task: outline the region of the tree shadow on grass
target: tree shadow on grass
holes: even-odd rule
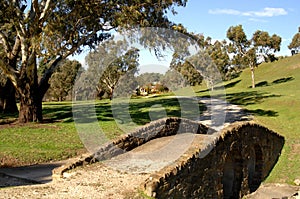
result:
[[[281,97],[281,95],[269,94],[271,93],[254,91],[250,91],[248,92],[243,92],[227,94],[226,97],[227,101],[234,104],[239,105],[245,106],[249,105],[258,104],[262,103],[265,99],[279,97]],[[259,116],[276,117],[278,116],[278,112],[272,110],[254,109],[256,110],[242,109],[246,112],[255,116]]]
[[[258,116],[263,116],[272,117],[276,117],[278,116],[278,112],[270,110],[257,109],[253,110],[244,109],[244,111],[253,115]]]
[[[294,80],[294,78],[290,76],[291,77],[278,78],[280,79],[275,80],[270,83],[267,81],[262,81],[255,84],[255,87],[263,87],[270,86],[274,85],[288,82]],[[247,87],[250,88],[251,88],[251,86]]]
[[[281,97],[281,95],[271,94],[267,92],[249,91],[244,91],[246,92],[242,92],[226,94],[226,98],[229,102],[237,105],[241,105],[245,106],[249,105],[262,103],[264,100],[264,99],[277,97]]]
[[[116,121],[121,124],[129,124],[133,122],[137,125],[143,125],[152,121],[155,120],[167,117],[181,117],[194,120],[198,118],[200,113],[206,109],[203,103],[199,103],[198,99],[196,99],[185,97],[179,98],[175,97],[161,98],[156,97],[154,98],[145,98],[130,100],[130,101],[119,99],[110,103],[103,103],[101,102],[94,105],[92,104],[77,104],[73,112],[75,116],[76,123],[86,124],[91,123],[97,121]],[[65,115],[68,117],[71,115]],[[58,116],[61,117],[62,115]]]
[[[262,82],[257,83],[256,82],[255,87],[261,87],[270,86],[270,84],[266,81],[262,81]],[[251,86],[248,87],[251,88]]]
[[[294,80],[294,77],[290,77],[292,76],[285,78],[281,78],[273,81],[272,84],[278,84],[288,82]]]
[[[234,86],[240,82],[241,82],[241,80],[238,80],[231,82],[224,85],[215,87],[214,89],[217,90],[224,89],[225,87],[225,89],[234,87]],[[210,89],[206,89],[198,91],[195,93],[202,93],[210,91]]]
[[[128,112],[130,116],[130,119],[127,114],[123,114],[126,109],[127,104],[120,104],[114,108],[114,112],[119,114],[114,116],[123,123],[127,123],[131,121],[138,125],[143,125],[150,122],[150,121],[155,120],[166,117],[181,117],[194,120],[199,117],[200,112],[202,112],[205,108],[204,104],[201,103],[197,100],[190,98],[179,98],[173,97],[175,98],[154,98],[137,100],[129,104]],[[199,108],[199,110],[195,109]]]
[[[92,123],[96,121],[112,121],[114,120],[111,108],[111,106],[110,102],[106,102],[106,103],[100,101],[100,102],[81,103],[75,104],[74,105],[72,109],[72,120],[74,116],[76,121],[74,122],[79,123]]]
[[[56,121],[60,121],[65,123],[69,123],[74,122],[74,115],[75,113],[77,119],[76,122],[80,122],[87,123],[93,121],[99,120],[104,121],[110,121],[114,119],[112,117],[111,106],[109,102],[97,102],[90,101],[92,102],[80,102],[72,104],[73,103],[61,103],[47,104],[43,109],[43,113],[44,117],[48,120]]]

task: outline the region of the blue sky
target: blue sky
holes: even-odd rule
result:
[[[226,33],[229,27],[241,24],[249,40],[257,29],[258,30],[267,31],[270,35],[275,34],[279,35],[282,38],[281,49],[278,55],[290,55],[290,51],[287,47],[291,41],[292,37],[296,34],[300,25],[300,7],[299,0],[213,0],[209,1],[195,0],[188,0],[186,7],[179,7],[175,10],[179,13],[175,15],[168,14],[169,19],[177,23],[182,23],[187,29],[189,31],[196,33],[202,33],[205,37],[209,36],[214,40],[221,40],[226,39]],[[155,56],[144,50],[141,54],[140,59],[140,64],[147,67],[141,67],[141,73],[146,72],[165,72],[168,66],[168,61],[164,62],[160,62],[156,60]],[[74,57],[83,63],[84,55]],[[151,65],[156,65],[154,68]],[[160,67],[156,66],[161,65]]]
[[[300,4],[299,0],[213,0],[209,1],[195,0],[189,0],[186,7],[180,7],[176,9],[178,13],[176,16],[169,15],[170,19],[177,23],[182,23],[190,31],[198,33],[202,33],[206,36],[210,36],[214,39],[226,39],[226,33],[229,27],[241,24],[243,28],[249,40],[257,29],[269,32],[270,35],[275,34],[279,35],[282,39],[281,50],[279,54],[284,55],[290,55],[290,52],[286,46],[291,42],[292,37],[296,34],[300,25]]]

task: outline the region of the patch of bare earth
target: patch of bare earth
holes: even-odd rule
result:
[[[0,198],[12,198],[16,199],[31,198],[31,199],[44,198],[54,199],[61,198],[101,198],[109,199],[143,198],[138,193],[138,189],[142,182],[146,180],[149,176],[148,174],[136,174],[120,172],[109,167],[101,163],[95,163],[95,164],[79,167],[64,174],[64,178],[56,180],[48,184],[25,186],[1,188],[0,191]]]
[[[20,122],[16,119],[9,119],[5,120],[4,119],[0,120],[0,129],[10,128],[17,127],[28,127],[37,129],[38,128],[52,128],[56,129],[60,128],[54,125],[49,125],[47,124],[52,124],[60,122],[61,121],[49,119],[44,119],[43,122],[39,123],[18,123]]]

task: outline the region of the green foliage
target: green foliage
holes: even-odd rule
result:
[[[235,53],[234,58],[234,63],[239,66],[243,66],[240,68],[245,68],[245,66],[249,66],[251,70],[252,84],[253,89],[255,86],[254,72],[254,68],[259,64],[257,57],[260,53],[264,57],[264,61],[272,61],[276,60],[274,54],[274,53],[280,50],[281,38],[275,34],[270,37],[268,32],[257,30],[253,35],[252,40],[247,40],[246,34],[245,34],[241,24],[237,26],[233,26],[228,29],[227,34],[227,38],[232,42],[229,47],[230,51],[229,52]]]
[[[149,72],[138,75],[136,79],[137,79],[138,84],[141,86],[148,84],[148,83],[159,82],[161,81],[164,75],[159,73],[147,73]]]
[[[139,63],[138,62],[139,54],[139,50],[135,48],[128,49],[127,43],[125,40],[119,41],[115,41],[111,39],[100,45],[92,52],[87,55],[86,60],[88,68],[83,77],[78,80],[83,82],[82,83],[80,90],[86,90],[86,88],[94,87],[97,89],[92,93],[97,92],[97,96],[101,99],[106,92],[111,98],[117,84],[119,88],[117,94],[128,94],[132,92],[135,88],[137,84],[134,79],[134,74],[137,72]],[[126,83],[120,83],[121,78],[126,78]],[[82,79],[85,78],[89,81],[82,81]],[[88,83],[85,86],[84,83]]]
[[[233,74],[234,68],[229,68],[230,64],[229,54],[228,56],[226,41],[220,42],[221,41],[216,41],[214,44],[207,47],[207,50],[215,65],[219,71],[223,80],[227,80],[231,78]]]
[[[78,61],[74,61],[67,60],[60,62],[61,66],[56,69],[54,73],[50,79],[50,87],[47,93],[46,94],[46,98],[53,98],[59,101],[65,100],[65,98],[69,95],[71,90],[73,87],[75,80],[76,76],[81,74],[82,70],[83,70],[81,65]]]
[[[233,45],[232,46],[232,52],[236,53],[241,54],[245,53],[246,48],[249,46],[249,42],[245,33],[243,29],[242,25],[238,25],[236,26],[231,26],[227,31],[227,38],[231,41]]]
[[[184,57],[175,52],[173,55],[173,56],[172,60],[170,64],[170,68],[173,69],[179,73],[186,81],[187,82],[192,86],[201,84],[203,78],[199,72],[197,70],[191,63],[186,60],[185,61],[186,57]]]
[[[5,50],[1,54],[0,67],[11,81],[21,98],[20,110],[20,122],[41,121],[42,119],[41,101],[46,92],[49,87],[49,79],[58,66],[60,61],[75,53],[80,53],[86,46],[93,48],[103,41],[110,37],[111,30],[122,30],[122,28],[141,27],[163,27],[168,28],[175,24],[168,20],[167,14],[170,10],[173,14],[175,6],[185,6],[187,0],[161,0],[154,2],[147,0],[129,1],[121,0],[117,1],[111,0],[106,1],[90,0],[59,0],[55,1],[37,0],[28,1],[24,0],[19,0],[15,1],[0,1],[0,48]],[[38,82],[37,75],[37,58],[46,60],[47,68]]]
[[[299,28],[299,32],[294,35],[292,40],[290,44],[288,46],[289,49],[292,50],[292,55],[299,52],[300,50],[300,30]]]
[[[261,54],[264,56],[264,60],[267,61],[273,61],[275,60],[271,58],[274,57],[274,52],[280,51],[281,37],[277,36],[279,35],[273,34],[271,37],[268,32],[264,31],[257,30],[253,35],[252,40],[254,48],[255,46],[256,48],[256,52],[257,54]]]
[[[165,74],[163,78],[161,79],[161,83],[165,86],[171,91],[175,91],[181,88],[183,88],[189,85],[189,82],[184,78],[183,77],[180,73],[173,69],[169,69]]]

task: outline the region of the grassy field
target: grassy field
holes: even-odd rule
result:
[[[285,137],[285,144],[280,159],[267,179],[266,182],[283,182],[292,183],[296,178],[300,179],[300,94],[300,55],[295,55],[297,56],[290,57],[271,63],[267,63],[260,65],[255,71],[256,88],[254,89],[250,88],[251,84],[251,79],[250,70],[243,71],[239,78],[224,83],[226,90],[226,97],[228,101],[234,104],[238,104],[246,110],[254,115],[257,122],[282,135]],[[199,94],[204,97],[207,93],[200,89]]]
[[[111,105],[111,101],[107,100],[85,102],[76,104],[77,109],[72,109],[72,102],[50,102],[43,104],[43,112],[45,123],[20,124],[14,123],[18,115],[0,115],[0,167],[18,166],[65,159],[86,152],[82,138],[78,133],[78,125],[76,126],[74,122],[73,113],[80,111],[80,118],[75,123],[86,123],[86,128],[91,128],[90,121],[95,121],[100,124],[101,130],[105,134],[105,138],[112,139],[135,128],[143,125],[153,120],[169,116],[184,117],[194,119],[197,115],[193,114],[195,111],[188,108],[192,104],[202,109],[203,105],[194,100],[188,99],[179,100],[173,97],[169,94],[166,98],[161,96],[157,97],[141,98],[132,98],[128,104],[125,100],[118,102],[118,105]],[[96,129],[98,134],[100,129]],[[184,106],[185,109],[179,108]]]
[[[70,102],[66,103],[48,103],[44,104],[44,114],[46,119],[45,123],[38,124],[36,123],[22,125],[15,123],[10,123],[14,121],[15,116],[10,116],[0,115],[0,119],[3,123],[9,121],[9,124],[4,124],[0,125],[0,166],[4,167],[11,166],[16,166],[46,162],[65,159],[83,153],[85,150],[78,136],[74,125],[71,119],[72,115]]]
[[[223,84],[226,89],[226,99],[231,103],[240,105],[246,110],[254,115],[257,122],[277,132],[285,137],[285,144],[280,158],[267,180],[267,182],[283,182],[292,183],[294,179],[300,178],[300,141],[299,130],[300,118],[299,114],[300,110],[300,55],[290,57],[271,63],[261,64],[255,71],[257,87],[254,89],[250,88],[251,82],[250,71],[246,70],[237,78]],[[84,147],[79,137],[73,120],[72,107],[72,102],[55,102],[51,103],[44,103],[43,107],[44,115],[46,122],[42,124],[32,124],[22,125],[11,123],[15,121],[16,115],[0,115],[0,166],[15,166],[68,158],[79,154],[85,152]],[[130,103],[126,102],[120,102],[118,106],[111,106],[111,102],[108,100],[97,101],[94,107],[96,112],[95,118],[87,118],[90,119],[96,119],[105,133],[107,138],[112,139],[125,132],[115,121],[114,118],[121,124],[130,124],[130,122],[140,126],[150,121],[161,117],[170,116],[180,116],[187,117],[191,119],[195,118],[194,111],[187,108],[182,108],[194,103],[203,111],[203,105],[195,103],[193,100],[183,100],[179,101],[170,95],[156,96],[148,98],[136,98],[130,99]],[[205,88],[199,87],[194,88],[198,96],[206,97],[209,94]],[[88,106],[84,113],[89,117],[89,111],[93,111]],[[84,105],[80,105],[82,110],[84,110]],[[128,122],[128,113],[130,117]]]
[[[236,82],[234,86],[227,89],[227,98],[231,103],[239,104],[256,116],[256,121],[279,133],[285,137],[285,143],[280,160],[267,180],[269,182],[286,182],[290,183],[297,178],[300,178],[300,113],[300,54],[286,59],[280,60],[274,63],[269,63],[260,65],[255,72],[257,88],[253,89],[249,89],[250,83],[250,71],[246,70],[240,77],[240,78],[231,82],[231,83]]]

